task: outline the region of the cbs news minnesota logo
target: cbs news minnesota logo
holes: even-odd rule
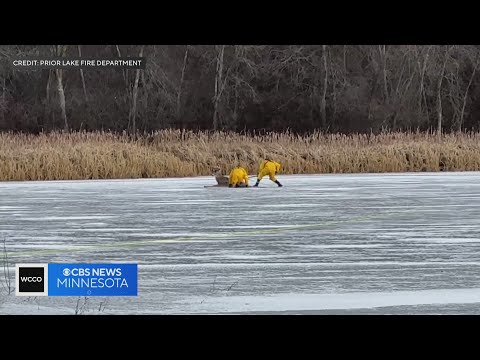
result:
[[[40,264],[16,264],[16,296],[137,296],[138,290],[138,264]]]

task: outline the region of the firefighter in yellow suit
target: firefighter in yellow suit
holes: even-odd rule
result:
[[[284,186],[276,179],[275,175],[280,171],[281,165],[277,162],[271,160],[271,157],[267,157],[264,161],[262,161],[259,167],[258,175],[257,176],[257,180],[254,186],[257,187],[264,176],[268,175],[270,180],[274,182],[280,187]]]
[[[239,165],[238,165],[233,169],[231,171],[229,177],[229,187],[239,187],[243,186],[247,187],[249,186],[248,181],[248,174],[245,168]]]

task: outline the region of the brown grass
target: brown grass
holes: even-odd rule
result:
[[[212,167],[219,166],[225,174],[239,161],[243,162],[250,174],[256,174],[258,163],[269,153],[282,164],[282,174],[382,172],[431,171],[469,171],[480,170],[480,133],[461,133],[438,136],[430,133],[391,133],[376,135],[336,135],[317,133],[306,136],[298,136],[288,133],[274,133],[266,135],[250,136],[221,132],[213,133],[185,132],[173,130],[165,130],[131,141],[128,136],[102,132],[87,133],[83,132],[66,134],[54,133],[35,135],[0,133],[0,180],[48,180],[176,177],[210,175]]]

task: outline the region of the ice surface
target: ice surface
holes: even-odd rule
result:
[[[476,172],[448,173],[278,175],[284,187],[280,188],[265,178],[257,189],[203,188],[216,182],[212,177],[169,179],[90,181],[0,182],[0,241],[4,240],[13,284],[15,263],[127,262],[140,264],[138,297],[94,297],[81,300],[83,314],[274,313],[296,312],[370,313],[480,313],[480,173]],[[26,298],[7,293],[3,255],[0,270],[0,314],[75,314],[80,299],[72,297],[48,297]]]

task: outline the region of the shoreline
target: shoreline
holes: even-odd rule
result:
[[[180,180],[190,180],[194,179],[205,180],[212,180],[212,185],[215,181],[214,176],[206,175],[199,175],[195,176],[177,176],[150,178],[109,178],[87,179],[65,179],[43,180],[0,180],[0,185],[15,183],[31,183],[48,182],[52,183],[59,182],[113,182],[136,181],[159,181]],[[416,175],[429,175],[452,174],[463,174],[480,173],[480,170],[457,170],[453,171],[415,171],[393,172],[380,172],[344,173],[316,173],[294,174],[277,174],[278,178],[294,176],[295,177],[314,177],[318,176],[327,177],[350,176],[393,176]],[[251,178],[256,178],[256,175],[250,175]],[[268,180],[268,177],[263,180]]]

